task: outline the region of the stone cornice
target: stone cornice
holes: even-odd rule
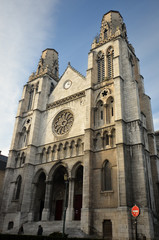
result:
[[[77,93],[64,98],[56,101],[52,103],[48,104],[47,105],[47,109],[49,109],[54,108],[67,103],[75,100],[85,96],[85,91],[82,91]]]

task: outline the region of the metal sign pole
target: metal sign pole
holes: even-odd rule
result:
[[[137,235],[137,216],[135,219],[135,239],[138,240]]]
[[[137,234],[138,236],[137,231],[137,217],[139,216],[140,212],[140,210],[138,206],[136,205],[134,205],[131,210],[131,213],[134,218],[135,218],[135,223],[134,221],[135,227],[135,240],[138,240],[138,237]]]

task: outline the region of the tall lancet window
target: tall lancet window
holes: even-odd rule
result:
[[[107,73],[108,79],[109,79],[113,78],[114,74],[113,67],[113,63],[114,51],[112,47],[110,47],[107,52]]]
[[[102,190],[104,191],[108,191],[112,190],[111,175],[111,165],[109,161],[107,160],[106,160],[103,165],[102,172]]]
[[[31,110],[32,106],[33,99],[34,91],[34,87],[32,84],[30,91],[29,92],[29,96],[28,109],[27,108],[28,111]]]
[[[105,29],[104,32],[104,39],[107,39],[107,29]]]
[[[105,69],[104,58],[104,54],[100,51],[98,54],[97,60],[98,72],[98,82],[102,82],[104,80],[105,76]]]
[[[21,187],[22,181],[22,177],[19,175],[17,179],[15,184],[14,195],[13,199],[16,200],[18,200],[20,196]]]

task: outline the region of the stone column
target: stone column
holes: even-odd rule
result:
[[[42,214],[42,221],[47,221],[49,220],[50,212],[50,197],[51,191],[52,181],[46,181],[46,185],[45,196],[44,208]]]
[[[32,187],[31,185],[32,190],[31,193],[32,191],[31,198],[31,205],[30,210],[28,214],[28,221],[33,221],[34,219],[34,204],[36,191],[37,183],[32,183]]]
[[[66,219],[67,221],[71,221],[74,220],[74,209],[73,205],[74,199],[74,182],[75,184],[74,178],[70,178],[72,179],[69,179],[69,185],[68,200],[68,206],[66,215]]]
[[[85,159],[84,163],[84,167],[83,184],[83,194],[82,201],[81,218],[81,227],[82,231],[86,233],[86,234],[90,234],[91,218],[91,204],[92,200],[91,189],[91,184],[89,183],[93,182],[91,180],[92,175],[91,168],[91,156],[90,151],[85,151],[84,159]]]

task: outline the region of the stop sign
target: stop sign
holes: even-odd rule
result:
[[[137,217],[139,215],[140,211],[139,207],[135,205],[134,205],[131,210],[131,212],[133,217]]]

